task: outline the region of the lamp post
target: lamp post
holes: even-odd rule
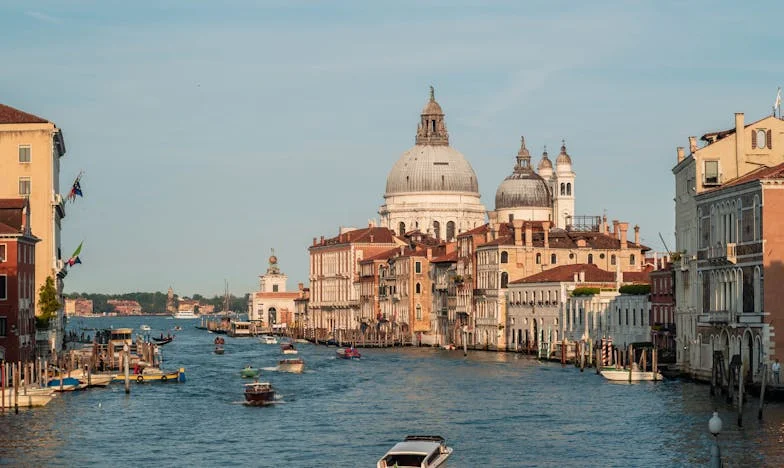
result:
[[[709,427],[709,430],[714,437],[714,443],[711,449],[711,460],[710,464],[711,468],[721,468],[721,459],[720,448],[718,442],[718,436],[722,428],[722,421],[717,412],[713,412],[713,415],[708,423]]]

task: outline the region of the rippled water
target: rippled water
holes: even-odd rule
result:
[[[270,381],[283,398],[274,407],[243,406],[241,368],[248,364],[272,370],[281,356],[277,345],[263,345],[253,338],[226,338],[226,355],[212,354],[214,335],[192,328],[196,322],[158,318],[75,319],[70,325],[92,327],[151,325],[157,334],[179,324],[184,328],[173,342],[163,348],[166,367],[186,367],[187,383],[132,385],[130,397],[125,395],[122,385],[63,395],[44,408],[0,416],[0,461],[15,465],[62,466],[156,466],[371,467],[396,442],[411,433],[441,434],[454,449],[449,467],[580,466],[680,466],[707,465],[711,441],[706,425],[715,407],[723,417],[722,454],[734,466],[784,466],[784,405],[767,405],[763,423],[756,420],[756,400],[750,400],[741,430],[735,424],[735,409],[710,397],[708,386],[676,381],[628,385],[609,383],[596,374],[511,354],[475,352],[464,358],[461,352],[426,349],[362,350],[362,361],[335,360],[335,348],[298,345],[307,370],[301,375],[264,371],[262,379]]]

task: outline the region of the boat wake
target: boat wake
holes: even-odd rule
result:
[[[260,368],[264,371],[268,371],[269,372],[274,371],[278,371],[278,368],[276,367],[264,367]]]

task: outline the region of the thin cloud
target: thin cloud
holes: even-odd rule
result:
[[[40,21],[52,24],[62,24],[62,20],[58,18],[36,11],[25,11],[25,15]]]

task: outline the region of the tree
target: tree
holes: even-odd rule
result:
[[[47,329],[49,325],[49,321],[55,316],[55,314],[61,305],[57,297],[57,291],[55,287],[54,280],[51,276],[48,276],[45,282],[41,287],[39,291],[39,300],[38,304],[42,314],[36,318],[36,327],[40,329]]]

